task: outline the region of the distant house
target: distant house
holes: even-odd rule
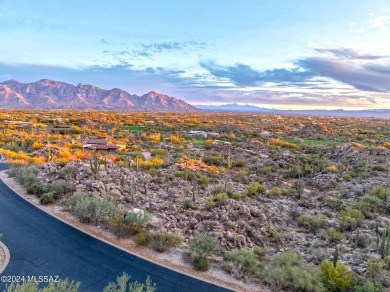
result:
[[[126,145],[124,144],[115,145],[110,142],[109,140],[103,139],[88,139],[84,141],[84,143],[83,148],[88,150],[105,151],[109,152],[112,151],[119,150],[117,149],[122,150],[126,148]]]
[[[212,137],[219,136],[219,133],[212,132],[208,132],[195,130],[192,130],[188,131],[184,131],[183,133],[185,136],[194,137],[198,136],[206,138],[208,137]]]

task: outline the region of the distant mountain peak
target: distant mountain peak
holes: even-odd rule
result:
[[[64,82],[45,79],[38,80],[40,81],[29,83],[21,83],[16,80],[10,80],[0,83],[0,108],[60,109],[90,109],[113,110],[133,110],[184,111],[197,110],[195,107],[181,100],[162,94],[152,91],[140,97],[134,94],[130,94],[122,89],[116,88],[109,90],[102,89],[92,85],[80,83],[76,86]]]

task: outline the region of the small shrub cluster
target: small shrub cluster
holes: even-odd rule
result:
[[[305,213],[305,214],[300,215],[297,219],[298,224],[303,227],[308,231],[311,232],[316,230],[322,226],[323,222],[322,220],[315,216],[310,214]]]
[[[252,196],[256,196],[266,192],[266,187],[264,183],[263,184],[256,182],[254,182],[245,188],[244,193],[245,195]]]
[[[115,208],[114,204],[110,201],[103,199],[81,195],[73,195],[65,200],[64,203],[75,215],[79,217],[80,221],[85,222],[93,222],[97,225],[99,221],[103,222],[108,221],[109,217],[115,213]]]
[[[168,250],[179,245],[182,241],[181,237],[169,232],[161,232],[157,233],[152,233],[150,236],[150,240],[154,249],[159,252],[163,252]]]

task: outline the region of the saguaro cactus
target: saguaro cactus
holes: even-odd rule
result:
[[[90,164],[91,170],[94,175],[95,179],[97,178],[97,175],[100,169],[100,163],[97,156],[96,150],[95,148],[93,152],[93,156],[90,160]]]
[[[333,264],[335,268],[336,268],[338,260],[339,254],[339,248],[337,245],[333,255]]]

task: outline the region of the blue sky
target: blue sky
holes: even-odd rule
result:
[[[237,103],[279,108],[346,108],[350,109],[373,108],[390,108],[390,0],[355,1],[339,0],[299,0],[295,1],[229,0],[145,0],[141,1],[125,0],[45,0],[0,0],[0,81],[16,79],[22,82],[32,82],[44,78],[68,82],[72,84],[87,83],[108,89],[121,88],[131,93],[143,94],[152,90],[180,98],[192,104],[210,104]]]

